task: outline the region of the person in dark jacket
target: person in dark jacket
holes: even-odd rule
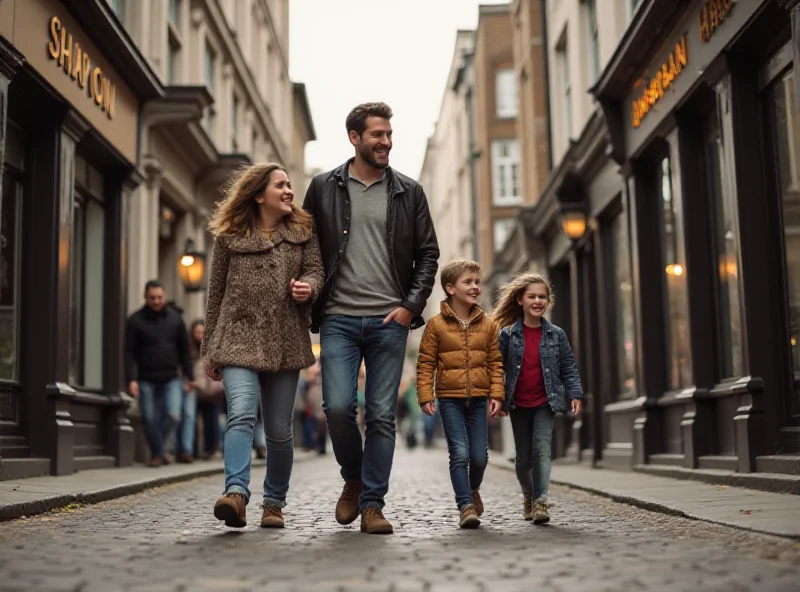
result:
[[[165,442],[171,439],[180,420],[184,393],[190,390],[194,372],[186,327],[180,314],[173,306],[168,306],[163,285],[154,279],[145,285],[145,305],[129,317],[126,327],[125,340],[125,371],[129,394],[139,400],[145,434],[150,450],[149,466],[157,467],[172,462],[164,450]]]
[[[345,484],[336,509],[337,522],[349,525],[361,513],[361,531],[386,535],[394,530],[382,514],[387,492],[395,444],[395,416],[408,332],[423,325],[422,315],[435,280],[439,249],[424,190],[418,183],[387,166],[392,145],[391,109],[384,103],[369,103],[356,106],[347,117],[346,128],[356,155],[338,168],[315,177],[308,189],[303,207],[315,216],[326,280],[312,311],[312,331],[321,333],[321,365],[323,402],[334,452]],[[357,375],[363,358],[366,366],[366,439],[363,446],[357,422]]]

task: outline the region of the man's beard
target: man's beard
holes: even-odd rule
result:
[[[367,164],[376,169],[382,170],[388,166],[388,162],[385,164],[377,162],[372,156],[372,149],[363,145],[359,146],[359,153],[361,157]]]

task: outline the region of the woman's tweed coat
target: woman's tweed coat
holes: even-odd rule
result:
[[[315,363],[309,332],[311,304],[322,288],[324,276],[317,235],[302,229],[291,229],[282,223],[271,241],[259,236],[221,236],[216,240],[211,268],[204,337],[201,352],[205,364],[218,368],[235,367],[270,372],[305,368]],[[291,296],[292,279],[310,284],[313,296],[305,303],[297,303]]]

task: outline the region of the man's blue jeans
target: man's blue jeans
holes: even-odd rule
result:
[[[359,502],[360,510],[370,507],[382,508],[389,483],[395,445],[395,420],[399,386],[404,365],[406,345],[409,329],[395,322],[383,323],[384,316],[357,317],[342,315],[328,315],[323,318],[321,329],[321,373],[323,393],[323,407],[335,456],[341,468],[341,475],[345,480],[361,481],[363,485]],[[366,367],[365,400],[366,435],[362,451],[361,433],[357,424],[357,385],[362,358]]]
[[[487,443],[488,431],[488,405],[486,396],[474,398],[453,398],[437,399],[436,404],[439,409],[448,446],[450,475],[457,505],[460,510],[469,505],[474,505],[472,491],[480,488],[488,461],[488,447]]]
[[[551,469],[551,447],[554,424],[554,414],[548,404],[533,408],[523,408],[517,407],[510,412],[510,416],[516,451],[515,460],[515,467],[518,480],[524,494],[531,495],[534,501],[547,501],[549,489]]]
[[[180,423],[178,452],[194,456],[198,404],[196,394],[193,390],[183,395],[182,417]]]
[[[247,369],[229,367],[222,370],[223,381],[227,403],[227,422],[224,445],[225,493],[241,493],[249,503],[250,495],[249,485],[253,442],[260,388],[267,450],[266,469],[263,492],[264,504],[285,507],[293,461],[293,441],[292,426],[296,387],[300,371],[259,372]]]
[[[152,458],[163,458],[165,451],[165,443],[173,439],[175,431],[181,420],[181,410],[183,395],[183,381],[180,376],[166,382],[157,382],[139,381],[139,388],[140,392],[139,403],[145,435],[151,454]]]

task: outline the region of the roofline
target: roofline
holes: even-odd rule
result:
[[[293,82],[293,94],[295,99],[299,104],[303,112],[302,114],[308,126],[309,132],[309,141],[315,141],[317,138],[314,125],[307,94],[305,83]]]

